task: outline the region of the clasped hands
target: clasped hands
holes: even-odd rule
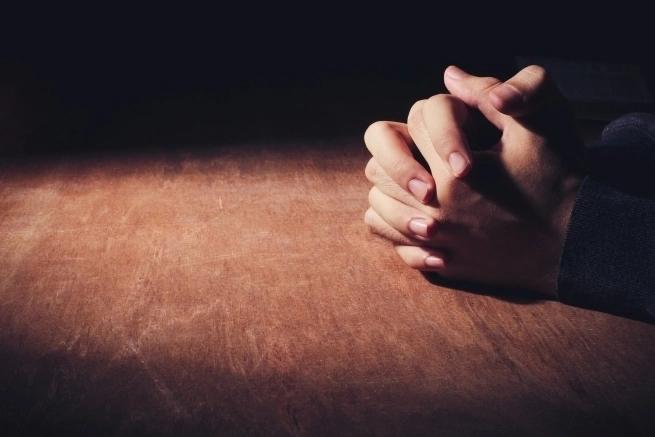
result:
[[[369,193],[370,208],[365,213],[365,222],[373,232],[392,242],[400,258],[412,268],[434,272],[446,279],[526,290],[548,297],[556,297],[559,262],[575,197],[582,180],[577,160],[581,147],[562,99],[541,66],[526,67],[505,83],[490,77],[476,77],[452,65],[444,72],[444,83],[450,94],[439,94],[415,103],[409,112],[407,123],[380,121],[373,123],[363,137],[372,156],[365,169],[366,176],[373,185]],[[498,131],[497,139],[486,145],[480,135],[480,123],[487,123]]]

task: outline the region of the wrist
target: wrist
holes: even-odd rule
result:
[[[564,178],[560,187],[561,200],[554,210],[546,238],[550,240],[549,249],[545,253],[541,270],[543,272],[540,282],[536,287],[539,292],[550,298],[557,299],[558,295],[557,291],[561,257],[565,244],[572,212],[574,208],[578,192],[582,183],[583,177],[576,175],[572,175]]]

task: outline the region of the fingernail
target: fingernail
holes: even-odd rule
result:
[[[448,160],[449,164],[452,170],[454,175],[457,177],[461,176],[465,173],[469,166],[468,162],[461,153],[457,152],[453,152],[449,155]]]
[[[409,221],[408,226],[409,230],[417,236],[422,237],[429,237],[429,232],[428,225],[426,220],[422,218],[413,218]]]
[[[408,184],[409,191],[421,202],[426,202],[429,200],[430,194],[428,185],[424,181],[417,179],[411,179]]]
[[[432,267],[436,268],[445,266],[444,265],[444,263],[443,259],[436,256],[431,255],[426,257],[424,262],[427,267]]]
[[[449,66],[445,71],[445,75],[452,79],[456,80],[460,80],[465,78],[469,75],[466,72],[459,68],[455,66]]]
[[[496,99],[498,104],[504,108],[509,108],[521,103],[523,99],[520,91],[513,86],[505,83],[497,86],[492,90],[490,94]]]

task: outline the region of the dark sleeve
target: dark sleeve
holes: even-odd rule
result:
[[[647,114],[632,114],[614,121],[604,130],[601,141],[589,149],[587,159],[589,174],[582,183],[572,213],[561,259],[558,283],[558,293],[563,302],[648,321],[655,322],[655,185],[653,177],[655,170],[655,116]]]

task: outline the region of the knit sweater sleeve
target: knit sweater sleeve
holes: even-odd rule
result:
[[[571,216],[560,264],[558,283],[558,295],[563,302],[648,321],[655,322],[655,183],[652,175],[655,171],[655,116],[644,114],[631,114],[612,122],[603,132],[602,140],[588,150],[589,174],[582,183]]]

